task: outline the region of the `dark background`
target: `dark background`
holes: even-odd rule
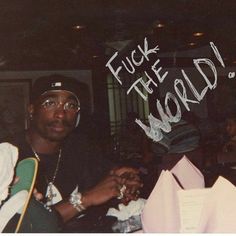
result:
[[[162,53],[167,53],[161,60],[163,68],[186,67],[193,67],[192,58],[188,53],[194,55],[209,47],[209,41],[214,42],[223,57],[227,68],[234,68],[236,60],[236,29],[235,25],[236,19],[236,3],[232,0],[193,0],[158,0],[116,1],[104,0],[98,1],[84,0],[39,0],[35,1],[23,0],[15,0],[9,1],[1,0],[0,5],[0,72],[16,72],[20,74],[26,71],[49,71],[88,70],[92,72],[92,77],[94,113],[90,117],[89,111],[85,111],[86,119],[81,118],[81,124],[87,125],[92,133],[101,137],[109,136],[110,130],[108,100],[106,79],[109,72],[105,65],[111,56],[118,50],[120,60],[130,55],[130,52],[143,42],[144,37],[148,38],[150,45],[158,44]],[[208,118],[215,122],[224,118],[224,110],[229,104],[228,99],[234,107],[234,102],[230,97],[235,86],[234,81],[226,78],[226,72],[221,75],[217,90],[207,93],[208,113]],[[149,101],[150,110],[155,114],[155,100],[159,95],[160,90],[155,90]],[[144,63],[138,70],[143,71],[151,66]],[[197,32],[205,33],[199,37],[193,35]],[[223,93],[225,97],[218,97]],[[180,54],[176,58],[176,52]],[[217,106],[220,100],[221,105]]]

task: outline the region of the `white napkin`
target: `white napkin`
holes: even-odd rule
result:
[[[14,168],[18,158],[18,150],[16,147],[9,143],[1,143],[0,146],[0,204],[1,206],[1,202],[7,198],[9,191],[9,186],[13,179],[14,173]]]
[[[118,207],[119,208],[118,210],[114,208],[110,208],[107,213],[108,216],[114,216],[118,218],[118,220],[119,220],[123,221],[128,219],[132,216],[140,215],[142,211],[146,201],[145,199],[139,198],[138,200],[134,201],[130,201],[128,205],[126,206],[123,204],[119,204]]]

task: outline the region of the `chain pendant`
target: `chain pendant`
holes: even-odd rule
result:
[[[51,181],[49,182],[46,176],[45,177],[48,184],[47,188],[47,192],[45,198],[46,196],[46,203],[44,204],[45,208],[51,211],[51,207],[54,203],[55,204],[53,200],[54,200],[54,197],[57,197],[58,189],[56,192],[55,187],[53,184],[56,178],[59,167],[59,166],[61,159],[61,155],[62,151],[60,148],[59,153],[56,166],[54,173],[54,174]],[[36,158],[40,161],[40,157],[39,156],[31,145],[31,148]],[[60,193],[59,194],[60,196]]]
[[[57,195],[53,193],[53,183],[51,182],[49,182],[48,187],[48,193],[46,197],[47,197],[47,204],[52,202],[53,198]]]

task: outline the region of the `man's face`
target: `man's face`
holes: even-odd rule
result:
[[[33,116],[32,124],[35,132],[42,137],[51,141],[62,141],[75,127],[76,122],[79,110],[79,106],[78,101],[75,96],[71,93],[67,91],[49,91],[42,95],[41,95],[33,105],[31,105],[31,112]]]
[[[233,119],[228,119],[227,121],[226,128],[227,134],[231,137],[235,136],[236,134],[236,121]]]

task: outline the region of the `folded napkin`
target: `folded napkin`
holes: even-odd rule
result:
[[[156,184],[145,205],[141,216],[143,231],[150,233],[159,232],[166,233],[164,232],[172,233],[177,232],[180,227],[180,219],[178,214],[179,210],[178,202],[176,201],[177,197],[177,191],[181,189],[181,188],[174,178],[170,171],[162,171],[160,176]]]
[[[144,232],[153,233],[155,232],[168,233],[236,233],[236,226],[235,222],[236,216],[236,188],[231,182],[220,176],[211,188],[204,188],[204,178],[200,171],[184,156],[171,171],[164,171],[163,170],[156,184],[145,205],[141,216],[143,229]]]
[[[203,188],[205,187],[205,184],[204,177],[198,168],[193,165],[185,155],[184,155],[180,161],[171,169],[171,173],[176,177],[181,184],[184,189]]]
[[[14,168],[16,164],[18,157],[18,150],[16,147],[9,143],[1,143],[0,146],[0,204],[1,206],[1,202],[7,198],[9,191],[9,186],[13,179],[14,173]]]
[[[178,198],[178,190],[189,189],[200,188],[204,187],[204,178],[200,171],[184,156],[173,168],[171,171],[166,170],[166,171],[163,170],[160,175],[158,180],[145,205],[141,216],[143,231],[149,233],[159,232],[162,233],[173,233],[180,232],[181,226],[180,212],[180,208]]]
[[[202,214],[200,220],[197,232],[212,233],[236,233],[236,225],[235,221],[236,217],[236,189],[234,185],[223,177],[219,176],[217,180],[213,186],[210,190],[209,194],[203,206]]]

